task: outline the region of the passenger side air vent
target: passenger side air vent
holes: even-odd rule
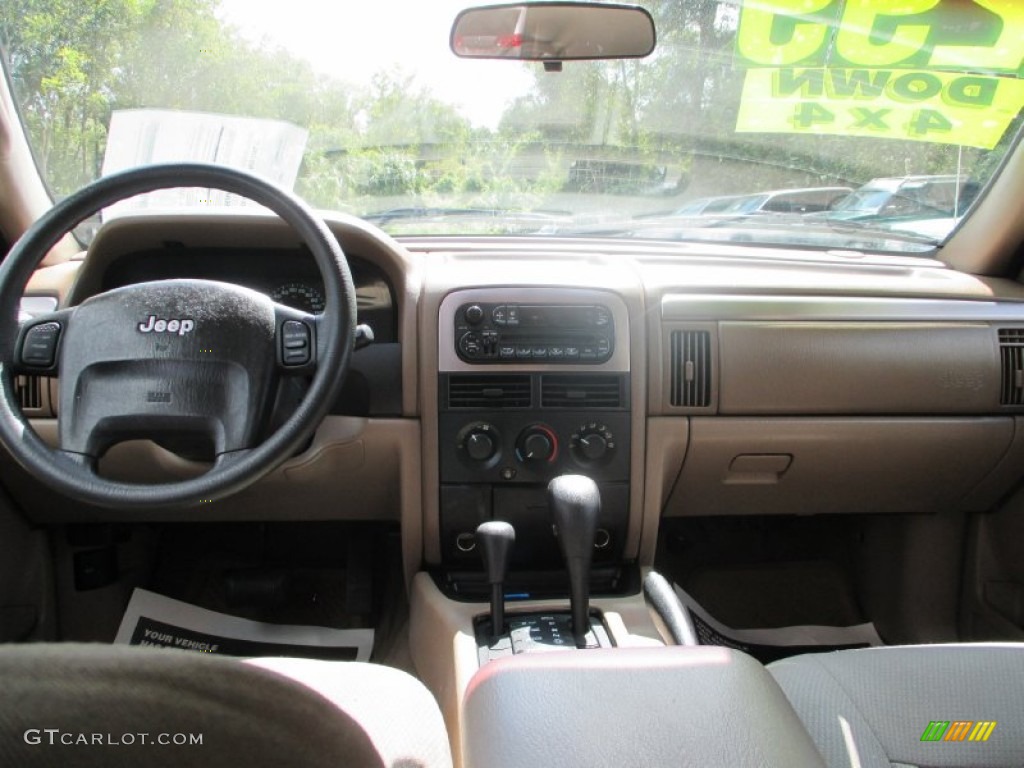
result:
[[[1000,402],[1002,405],[1017,406],[1024,405],[1024,328],[1004,328],[998,330],[1002,369]]]
[[[582,408],[593,409],[622,407],[624,399],[623,386],[623,378],[616,375],[569,375],[545,375],[541,377],[541,406],[548,408]]]
[[[451,375],[448,380],[448,408],[492,409],[526,408],[531,405],[531,381],[529,375],[504,375],[500,374],[488,375],[467,374],[463,375]]]
[[[15,387],[17,398],[22,409],[40,409],[42,406],[41,377],[33,375],[26,375],[15,377]]]
[[[670,336],[671,356],[671,381],[670,404],[677,407],[708,407],[711,403],[711,339],[709,331],[673,331]]]

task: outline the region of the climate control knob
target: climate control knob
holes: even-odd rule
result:
[[[571,435],[570,444],[572,455],[578,463],[586,465],[599,464],[609,460],[615,448],[615,437],[605,424],[592,422],[581,426],[578,430]]]
[[[535,425],[528,428],[521,433],[517,441],[516,450],[518,459],[525,463],[532,463],[553,462],[557,456],[558,442],[557,437],[551,429],[544,425]]]
[[[473,432],[467,438],[465,442],[465,447],[467,454],[472,460],[481,462],[486,461],[494,455],[496,448],[492,436],[484,432]]]
[[[607,441],[602,435],[594,433],[589,433],[582,436],[578,442],[578,450],[582,458],[588,461],[597,461],[603,458],[607,452]]]
[[[458,446],[464,458],[474,465],[488,463],[498,454],[500,446],[500,435],[494,426],[486,422],[475,422],[464,427],[460,432],[458,438]]]

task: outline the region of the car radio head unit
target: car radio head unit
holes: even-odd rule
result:
[[[573,305],[555,304],[480,303],[462,304],[455,313],[455,351],[462,360],[473,363],[520,363],[524,361],[570,364],[593,364],[605,362],[611,357],[613,349],[614,327],[611,310],[600,304]]]

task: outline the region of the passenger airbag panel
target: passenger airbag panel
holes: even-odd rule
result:
[[[720,354],[720,414],[965,414],[999,412],[1000,363],[994,330],[986,324],[803,322],[721,322],[719,332]]]

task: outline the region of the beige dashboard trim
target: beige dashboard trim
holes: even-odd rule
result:
[[[420,556],[419,458],[420,428],[417,419],[371,419],[328,415],[318,429],[309,447],[254,485],[222,501],[184,509],[112,510],[89,507],[54,493],[27,476],[5,453],[0,455],[0,473],[37,522],[127,521],[338,520],[376,520],[401,522],[405,536],[405,557],[409,576],[418,567]],[[148,441],[133,441],[114,446],[102,462],[104,475],[133,482],[165,482],[189,477],[206,470],[203,464],[187,461]],[[32,426],[51,446],[57,443],[57,420],[33,420]]]
[[[695,320],[727,321],[735,320],[787,321],[830,320],[941,322],[963,321],[1024,322],[1024,301],[1004,301],[951,300],[916,298],[884,298],[845,296],[698,294],[668,293],[661,298],[661,316],[664,321]]]

